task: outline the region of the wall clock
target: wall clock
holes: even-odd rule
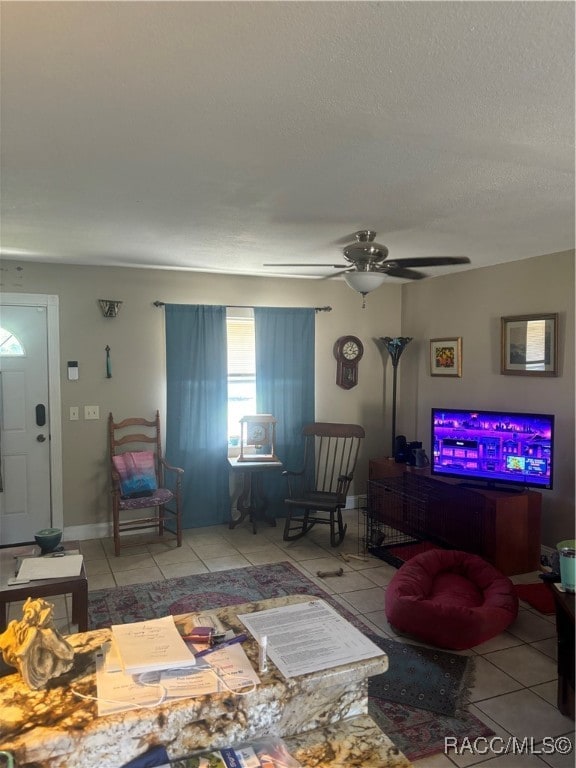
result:
[[[337,368],[336,381],[337,385],[344,389],[350,389],[357,385],[358,381],[358,364],[363,354],[363,346],[361,340],[354,336],[343,336],[336,340],[333,351],[337,362]]]

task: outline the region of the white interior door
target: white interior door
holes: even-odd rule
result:
[[[2,490],[0,494],[0,543],[6,544],[32,540],[35,531],[58,523],[53,513],[51,422],[53,415],[50,405],[48,309],[47,305],[25,306],[8,305],[2,302],[0,321],[2,332],[0,359],[0,447]]]

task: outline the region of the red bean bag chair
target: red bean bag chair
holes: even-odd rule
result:
[[[417,555],[401,566],[392,579],[385,592],[385,610],[388,621],[397,630],[440,648],[459,650],[467,649],[484,642],[502,632],[517,618],[518,600],[511,581],[479,556],[461,551],[435,549]]]

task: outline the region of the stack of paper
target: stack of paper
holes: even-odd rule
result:
[[[159,619],[111,626],[114,644],[120,658],[123,670],[129,674],[140,674],[146,672],[188,668],[195,665],[195,657],[182,638],[177,629],[172,616],[167,616]]]
[[[61,556],[29,557],[21,559],[20,566],[16,575],[18,579],[27,580],[40,580],[52,578],[68,578],[80,575],[82,569],[83,557],[81,554],[74,554],[65,556],[63,552]]]
[[[307,674],[380,656],[385,656],[385,652],[345,619],[332,607],[320,599],[313,599],[306,602],[293,604],[237,616],[256,639],[267,636],[267,650],[270,658],[286,678]]]
[[[152,673],[146,676],[146,685],[142,685],[138,675],[133,676],[123,672],[120,663],[108,658],[109,650],[102,650],[96,653],[96,674],[98,698],[98,715],[102,716],[143,706],[149,707],[158,703],[161,693],[170,700],[209,695],[215,693],[221,693],[230,688],[242,690],[245,685],[258,685],[260,681],[240,643],[218,650],[206,657],[198,659],[196,667],[174,670],[165,670]]]

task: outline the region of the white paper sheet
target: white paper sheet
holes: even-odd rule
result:
[[[99,651],[96,655],[96,675],[98,715],[102,716],[117,712],[143,707],[149,707],[159,704],[164,696],[164,690],[158,685],[140,685],[138,679],[121,671],[109,673],[104,671],[104,653]]]
[[[261,682],[240,644],[224,648],[198,660],[196,666],[190,670],[170,670],[133,676],[121,671],[110,672],[106,670],[117,665],[107,663],[105,657],[108,646],[96,655],[96,675],[99,716],[141,707],[152,707],[157,705],[162,697],[168,700],[201,696],[224,691],[225,687],[212,670],[216,670],[230,688],[239,689],[252,684],[257,685]]]
[[[19,579],[37,580],[53,578],[67,578],[80,575],[83,561],[83,557],[80,553],[75,555],[61,556],[28,557],[22,559],[17,575]]]
[[[175,625],[173,616],[166,616],[161,618],[140,622],[116,625],[112,625],[112,634],[116,648],[121,660],[123,670],[130,674],[137,674],[152,671],[191,667],[195,665],[195,657],[182,638]]]
[[[268,656],[286,678],[315,672],[379,656],[385,656],[384,652],[324,601],[316,599],[310,601],[237,616],[256,639],[266,636],[268,644]]]
[[[236,644],[211,653],[207,656],[197,660],[198,671],[191,674],[167,672],[162,673],[162,682],[165,686],[170,696],[195,696],[224,691],[226,687],[211,670],[215,670],[230,688],[238,689],[252,685],[257,685],[261,682],[240,644]]]

